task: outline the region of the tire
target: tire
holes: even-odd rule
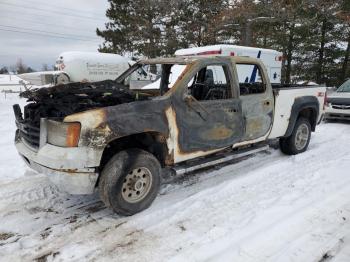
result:
[[[159,161],[151,154],[143,150],[137,149],[129,149],[118,153],[111,158],[102,171],[99,186],[100,197],[107,207],[111,207],[115,213],[126,216],[135,214],[149,207],[156,197],[160,188],[161,180],[161,169]]]
[[[295,155],[306,151],[310,142],[311,134],[311,125],[308,119],[301,117],[297,120],[297,121],[292,132],[291,136],[284,138],[280,138],[280,148],[283,153],[289,155]]]

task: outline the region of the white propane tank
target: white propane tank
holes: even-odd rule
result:
[[[129,68],[128,59],[119,55],[106,53],[90,52],[71,51],[69,52],[64,52],[60,54],[56,62],[56,69],[65,73],[57,74],[56,78],[57,84],[61,83],[74,82],[93,82],[107,80],[114,80],[122,73]]]

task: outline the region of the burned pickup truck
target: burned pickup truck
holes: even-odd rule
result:
[[[97,189],[104,203],[118,213],[124,215],[131,215],[141,211],[148,207],[156,197],[164,176],[182,174],[266,149],[269,140],[279,138],[281,151],[289,155],[298,154],[306,150],[310,141],[311,133],[322,119],[325,93],[325,87],[272,88],[264,66],[258,59],[239,57],[180,57],[153,59],[140,61],[125,72],[117,80],[92,83],[75,83],[21,93],[29,102],[22,111],[18,105],[14,105],[17,128],[15,142],[18,152],[32,169],[45,174],[57,185],[65,191],[72,194],[91,194]],[[139,69],[149,67],[157,71],[158,77],[154,82],[140,81],[134,77]],[[241,81],[238,74],[241,67],[250,67],[254,75],[254,81]]]

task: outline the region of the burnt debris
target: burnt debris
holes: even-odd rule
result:
[[[23,91],[20,96],[28,99],[27,102],[33,102],[26,105],[24,109],[24,120],[29,119],[37,124],[40,122],[40,118],[44,118],[48,117],[58,119],[56,120],[62,119],[67,115],[92,109],[117,105],[119,104],[132,102],[138,100],[147,100],[149,95],[142,93],[138,93],[131,91],[125,86],[109,79],[105,81],[90,83],[71,83],[64,85],[60,85],[52,87]]]

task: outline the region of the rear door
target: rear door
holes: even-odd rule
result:
[[[237,63],[236,65],[240,88],[240,98],[242,102],[242,107],[245,126],[245,133],[243,137],[243,141],[254,140],[263,137],[268,134],[272,126],[273,118],[274,100],[272,90],[270,87],[270,83],[266,73],[260,65],[253,62],[247,63]],[[239,75],[247,72],[247,71],[251,72],[251,76],[243,80]]]
[[[188,159],[198,156],[198,154],[192,155],[201,151],[204,155],[209,151],[230,146],[242,139],[244,129],[243,125],[242,108],[241,102],[238,96],[237,90],[234,89],[233,82],[232,65],[229,59],[220,59],[227,61],[222,63],[208,64],[203,65],[197,70],[193,74],[192,78],[187,84],[185,97],[180,106],[176,107],[177,122],[179,127],[179,136],[178,143],[182,153],[186,154]]]

